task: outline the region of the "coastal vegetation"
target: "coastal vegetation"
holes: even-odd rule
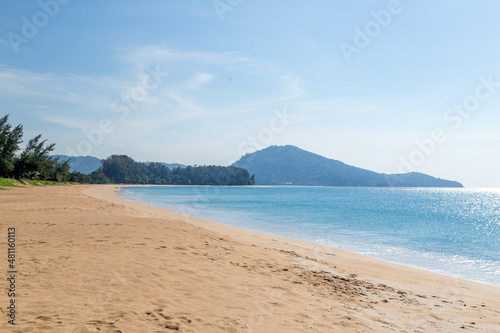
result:
[[[20,186],[24,184],[39,185],[50,185],[60,183],[74,183],[97,184],[115,183],[120,184],[191,185],[251,185],[255,184],[254,177],[250,177],[247,170],[233,166],[226,167],[220,166],[199,166],[175,167],[171,169],[163,163],[150,162],[146,163],[138,162],[125,155],[113,155],[101,161],[101,167],[87,175],[77,171],[70,172],[70,160],[49,155],[55,148],[55,144],[48,144],[47,140],[43,140],[41,134],[29,140],[25,147],[22,151],[20,145],[23,141],[23,125],[18,125],[14,128],[9,122],[9,115],[0,118],[0,187]]]
[[[125,155],[112,155],[102,161],[102,166],[93,173],[104,173],[113,183],[136,184],[179,185],[254,185],[254,176],[251,177],[246,169],[232,166],[227,167],[210,165],[208,166],[199,166],[175,167],[172,170],[163,164],[154,162],[146,163],[137,162]]]
[[[31,185],[44,184],[50,184],[50,182],[64,183],[66,182],[89,183],[105,183],[109,182],[106,178],[99,174],[86,175],[76,172],[70,172],[70,166],[67,160],[60,160],[49,155],[55,148],[55,144],[48,144],[47,140],[43,140],[41,133],[28,141],[25,148],[22,151],[20,146],[23,141],[23,125],[18,125],[14,127],[9,123],[9,114],[0,118],[0,177],[14,179],[18,182],[2,181],[7,184],[15,184],[30,183]]]

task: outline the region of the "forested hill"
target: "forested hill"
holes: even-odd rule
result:
[[[327,158],[301,149],[297,147],[288,145],[289,146],[273,146],[244,156],[232,165],[243,168],[255,175],[256,185],[285,185],[336,186],[374,186],[397,187],[464,187],[459,182],[445,180],[419,173],[393,174],[382,174],[348,165],[340,161]]]
[[[68,160],[70,167],[70,172],[78,172],[84,174],[90,174],[95,171],[102,166],[101,159],[91,156],[79,156],[57,155],[52,155],[52,157],[60,161],[64,161]],[[185,168],[186,166],[182,164],[176,163],[169,163],[159,162],[167,167],[171,170],[177,167]],[[154,163],[152,162],[145,162],[145,164]]]
[[[197,166],[177,167],[172,170],[163,164],[150,162],[146,163],[137,162],[125,155],[113,155],[101,161],[103,165],[95,172],[104,174],[113,183],[131,184],[186,185],[254,185],[254,179],[250,176],[247,170],[237,167],[231,166],[227,167],[219,166]]]

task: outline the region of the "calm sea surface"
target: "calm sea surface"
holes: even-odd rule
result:
[[[331,187],[160,187],[128,188],[124,187],[119,193],[127,199],[165,208],[196,217],[203,218],[242,228],[318,243],[348,250],[392,262],[458,277],[500,286],[500,189],[447,189],[427,188],[405,189]]]

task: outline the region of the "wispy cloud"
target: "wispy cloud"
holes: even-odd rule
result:
[[[332,99],[312,99],[304,80],[298,75],[276,64],[254,61],[235,52],[203,52],[175,49],[159,46],[148,46],[134,49],[123,56],[109,76],[85,76],[68,73],[39,73],[0,66],[0,83],[4,88],[0,95],[29,100],[30,105],[38,105],[43,107],[25,107],[23,111],[41,121],[79,130],[66,134],[63,146],[74,144],[86,139],[82,131],[98,128],[100,120],[110,118],[116,130],[103,138],[104,145],[95,148],[114,152],[113,147],[126,147],[133,150],[150,142],[163,147],[166,142],[173,142],[184,136],[185,140],[211,140],[227,147],[255,133],[262,126],[267,126],[274,109],[283,105],[290,106],[300,123],[307,123],[307,128],[311,128],[319,122],[323,124],[328,123],[325,119],[339,114],[352,116],[377,110],[375,106],[359,101]],[[156,69],[168,74],[156,88],[148,91],[146,98],[133,106],[124,120],[110,107],[113,101],[131,96],[150,71]]]
[[[191,113],[194,113],[199,115],[203,113],[203,109],[194,102],[191,100],[185,97],[181,96],[178,92],[174,91],[169,91],[164,94],[168,97],[168,98],[176,102],[187,111]]]
[[[36,118],[42,121],[53,123],[65,126],[70,128],[74,128],[82,130],[90,128],[93,125],[89,122],[80,118],[73,118],[56,115],[52,114],[48,114],[43,112],[35,112],[34,114]]]
[[[293,75],[281,75],[280,78],[282,81],[287,90],[288,94],[288,96],[284,99],[296,99],[302,97],[305,93],[304,89],[302,87],[301,82],[299,78]]]
[[[0,94],[9,97],[35,97],[54,101],[65,102],[93,107],[97,107],[106,101],[106,94],[110,95],[112,91],[118,91],[125,86],[124,81],[117,78],[109,77],[91,77],[72,74],[39,73],[20,69],[10,68],[1,65],[0,70],[0,86],[2,86]]]
[[[214,75],[207,73],[197,73],[187,84],[187,88],[192,90],[196,90],[200,88],[202,86],[209,83],[214,79]]]
[[[142,46],[127,50],[123,50],[117,58],[117,60],[126,66],[131,68],[137,74],[143,73],[145,68],[153,64],[163,64],[165,68],[172,69],[172,68],[190,70],[194,64],[203,65],[223,66],[226,67],[234,65],[239,65],[252,62],[251,60],[235,52],[213,52],[190,50],[185,50],[157,45],[149,45],[147,46]]]

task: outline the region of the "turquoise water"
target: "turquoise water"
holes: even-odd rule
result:
[[[455,189],[419,188],[413,189],[322,187],[145,187],[141,188],[123,188],[120,194],[128,199],[170,209],[188,215],[211,220],[238,227],[322,244],[358,252],[362,254],[392,262],[453,276],[500,286],[500,189]]]

